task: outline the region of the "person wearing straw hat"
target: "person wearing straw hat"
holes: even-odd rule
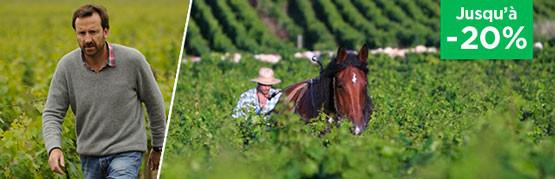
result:
[[[253,112],[258,115],[262,115],[267,116],[275,107],[279,100],[281,94],[279,90],[271,87],[281,82],[282,81],[274,77],[274,73],[272,69],[264,67],[259,69],[259,76],[251,81],[257,83],[257,87],[248,90],[241,94],[240,98],[236,106],[232,115],[233,118],[237,118],[245,116],[248,112]]]

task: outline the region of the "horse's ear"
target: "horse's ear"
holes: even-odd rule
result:
[[[360,50],[358,54],[359,60],[362,60],[360,61],[366,63],[368,58],[368,48],[367,44],[364,44],[362,48]]]
[[[336,61],[338,64],[346,60],[347,58],[346,59],[347,55],[347,51],[342,47],[339,47],[337,52]]]

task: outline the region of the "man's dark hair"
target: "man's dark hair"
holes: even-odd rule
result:
[[[109,29],[109,18],[106,10],[104,7],[97,5],[89,4],[87,4],[80,7],[73,13],[72,24],[73,29],[75,30],[75,22],[77,18],[87,17],[92,16],[95,12],[98,13],[101,19],[101,25],[103,29]]]

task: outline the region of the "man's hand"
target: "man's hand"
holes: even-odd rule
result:
[[[151,150],[148,164],[151,171],[158,170],[159,163],[160,161],[161,151],[157,151]]]
[[[48,162],[49,166],[52,171],[60,174],[65,175],[64,171],[65,165],[64,160],[64,156],[61,150],[62,149],[56,148],[51,150]]]

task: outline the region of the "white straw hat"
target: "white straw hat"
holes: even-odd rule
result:
[[[259,69],[259,75],[257,78],[250,80],[253,82],[255,82],[266,85],[273,85],[277,84],[281,82],[281,80],[277,79],[274,77],[274,73],[272,69],[264,67],[263,67]]]

